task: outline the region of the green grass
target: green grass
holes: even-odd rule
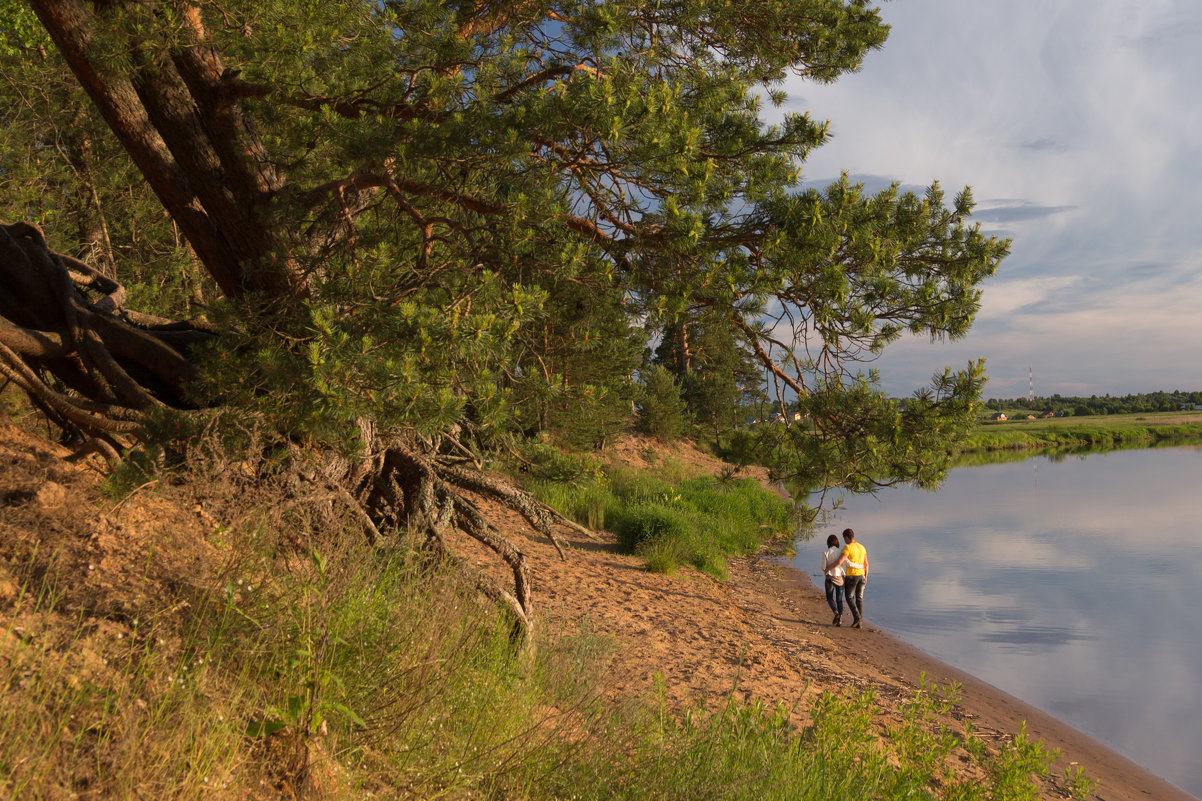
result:
[[[650,570],[667,573],[682,565],[691,565],[723,580],[727,576],[726,557],[754,553],[767,541],[791,538],[797,523],[791,502],[750,479],[701,477],[677,478],[671,470],[587,474],[572,482],[533,481],[529,486],[536,496],[583,525],[613,530],[624,550],[641,556]]]
[[[263,696],[248,675],[217,670],[201,651],[181,651],[178,631],[166,615],[121,624],[62,607],[53,587],[24,583],[7,611],[8,626],[0,631],[0,691],[6,701],[0,707],[0,797],[30,799],[86,796],[100,798],[234,798],[258,782],[246,782],[250,761],[238,721],[239,711],[257,705]]]
[[[772,800],[777,799],[1034,799],[1034,779],[1047,774],[1051,755],[1021,734],[993,755],[969,731],[951,733],[933,722],[954,698],[954,689],[924,688],[915,694],[900,722],[883,728],[873,694],[821,695],[807,711],[808,725],[798,729],[788,709],[735,702],[677,710],[658,697],[610,700],[603,678],[612,642],[581,626],[570,634],[548,622],[533,653],[513,650],[508,621],[446,568],[418,561],[411,552],[387,553],[356,545],[303,557],[275,552],[268,531],[250,531],[210,594],[174,604],[151,619],[114,624],[64,607],[53,588],[24,586],[12,607],[0,657],[0,795],[34,799],[59,797],[236,799],[248,797],[518,799],[529,801],[628,799]],[[956,765],[979,766],[990,779],[983,783],[958,777]],[[682,488],[725,509],[702,482]],[[1088,777],[1066,774],[1065,786],[1088,792]],[[637,482],[638,492],[659,492],[652,483]],[[67,625],[38,627],[54,616]]]
[[[960,453],[1013,449],[1050,449],[1108,447],[1202,438],[1202,414],[1196,414],[1197,419],[1181,422],[1182,413],[1140,413],[1136,414],[1091,416],[979,423],[967,440],[960,447]]]
[[[555,777],[553,797],[590,799],[692,799],[719,801],[792,801],[797,798],[859,801],[863,799],[956,799],[960,801],[1038,798],[1035,778],[1047,775],[1052,754],[1021,732],[997,753],[990,754],[970,730],[958,734],[934,724],[934,713],[945,710],[956,688],[923,688],[906,706],[906,719],[880,733],[875,696],[870,690],[853,696],[820,695],[809,710],[810,723],[799,731],[792,726],[788,708],[740,704],[730,700],[716,713],[698,709],[679,718],[654,707],[643,707],[643,717],[634,716],[624,758],[606,749],[592,752]],[[989,777],[985,782],[966,777],[947,766],[954,752]]]

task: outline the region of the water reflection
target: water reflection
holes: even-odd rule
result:
[[[1202,766],[1195,765],[1202,734],[1202,539],[1197,495],[1202,489],[1202,447],[1176,447],[1057,457],[956,469],[937,493],[899,487],[872,497],[851,497],[814,538],[798,547],[797,567],[813,574],[826,535],[851,525],[870,552],[872,571],[865,606],[867,618],[922,649],[1065,720],[1196,795],[1202,796]]]

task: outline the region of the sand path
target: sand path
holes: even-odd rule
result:
[[[805,722],[808,700],[818,693],[874,688],[882,710],[881,722],[897,721],[896,703],[912,694],[925,674],[928,683],[962,685],[961,699],[946,721],[959,730],[969,718],[977,734],[995,746],[1017,731],[1024,720],[1030,735],[1061,752],[1041,796],[1048,799],[1068,797],[1059,780],[1068,765],[1080,764],[1097,783],[1092,798],[1107,801],[1197,801],[1089,737],[985,683],[945,665],[870,624],[863,630],[833,627],[824,598],[806,576],[765,556],[733,560],[727,583],[685,568],[670,576],[647,572],[637,558],[618,553],[612,536],[602,533],[591,539],[565,532],[571,548],[563,561],[545,539],[532,534],[517,538],[531,560],[542,624],[582,628],[613,639],[616,646],[607,682],[615,693],[651,692],[660,676],[668,702],[684,706],[697,703],[720,704],[732,691],[738,699],[791,706],[798,724]]]

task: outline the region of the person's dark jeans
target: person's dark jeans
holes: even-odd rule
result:
[[[863,616],[863,599],[865,584],[865,576],[859,576],[845,575],[844,580],[844,591],[847,605],[853,616],[853,620],[860,620]]]
[[[830,607],[832,612],[838,615],[842,615],[844,602],[844,587],[841,585],[836,585],[829,577],[825,577],[825,590],[827,603]]]

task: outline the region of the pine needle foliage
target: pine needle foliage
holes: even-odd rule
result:
[[[136,369],[129,380],[169,407],[224,406],[260,415],[284,441],[344,445],[366,429],[436,444],[447,435],[481,453],[514,434],[548,435],[573,448],[597,447],[630,422],[653,361],[673,370],[692,426],[703,426],[720,446],[739,425],[740,408],[767,395],[779,406],[798,405],[812,422],[757,447],[782,475],[864,489],[889,480],[936,481],[980,394],[979,367],[940,375],[903,408],[881,399],[863,365],[903,334],[954,339],[969,330],[981,289],[1009,248],[971,223],[972,193],[868,191],[845,177],[824,188],[802,184],[803,162],[828,136],[827,122],[787,108],[786,89],[856,71],[889,33],[876,8],[861,0],[773,0],[748,11],[728,0],[482,3],[471,0],[235,0],[224,2],[5,0],[0,35],[0,219],[11,221],[4,259],[43,235],[48,249],[87,261],[122,286],[123,298],[172,317],[203,318],[221,334],[183,348],[172,393]],[[102,389],[82,387],[69,366],[37,362],[49,319],[28,320],[16,294],[0,303],[14,357],[50,382],[41,396],[65,388],[101,403]],[[116,341],[104,345],[120,359],[150,360]]]

